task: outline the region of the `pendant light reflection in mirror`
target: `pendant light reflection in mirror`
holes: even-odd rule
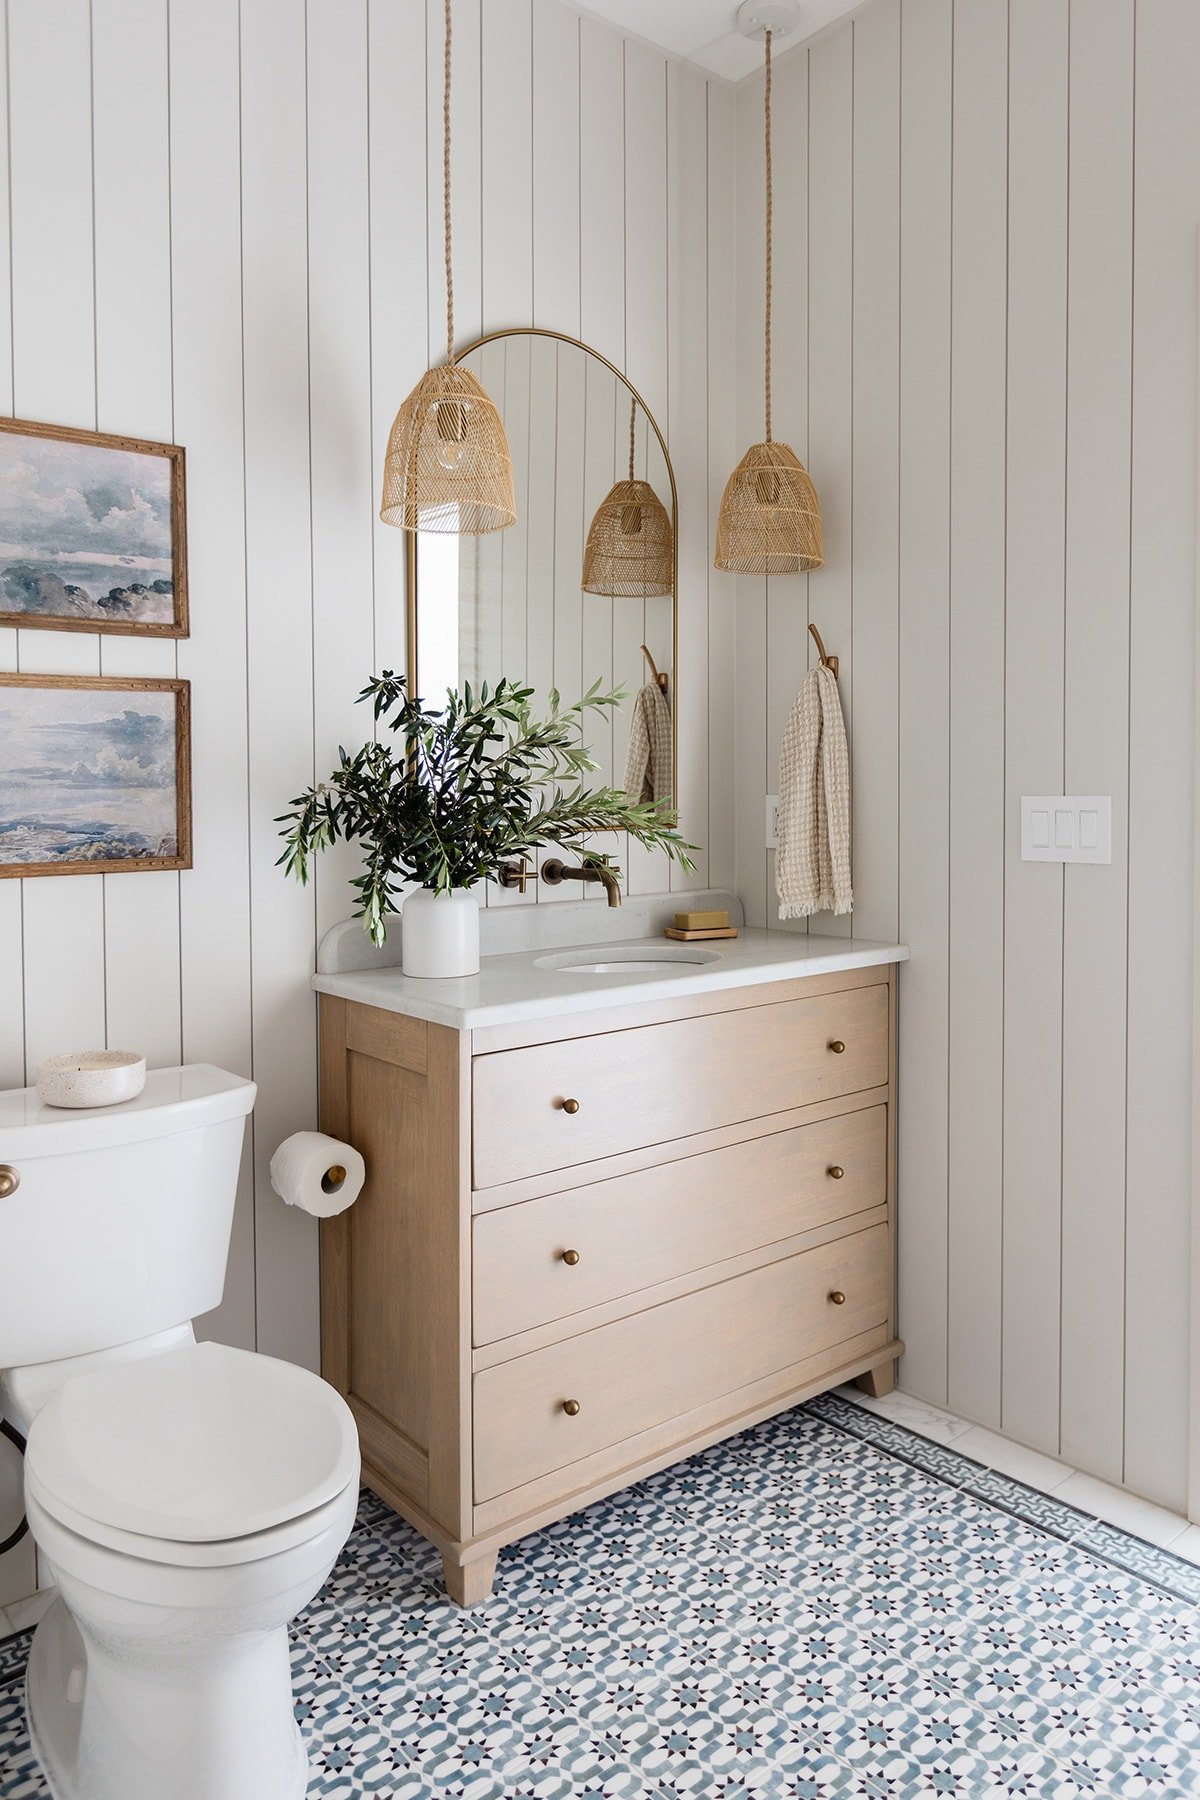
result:
[[[674,536],[671,520],[663,503],[650,483],[635,477],[637,401],[633,399],[630,407],[629,474],[612,487],[595,513],[587,533],[581,585],[583,592],[602,596],[644,598],[674,593]]]

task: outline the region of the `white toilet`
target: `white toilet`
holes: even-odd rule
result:
[[[354,1420],[340,1396],[317,1376],[279,1360],[194,1340],[191,1321],[221,1299],[245,1122],[255,1085],[205,1065],[151,1072],[140,1098],[111,1108],[74,1113],[44,1107],[33,1089],[0,1093],[0,1244],[0,1412],[28,1438],[25,1469],[28,1521],[60,1594],[35,1633],[26,1685],[32,1739],[55,1800],[299,1800],[307,1787],[307,1763],[292,1711],[287,1624],[319,1591],[349,1533],[358,1499],[359,1453]]]

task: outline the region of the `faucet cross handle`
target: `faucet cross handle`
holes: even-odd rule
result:
[[[534,870],[527,862],[524,855],[503,865],[499,871],[497,878],[501,886],[510,889],[516,889],[524,895],[529,880],[534,879]]]

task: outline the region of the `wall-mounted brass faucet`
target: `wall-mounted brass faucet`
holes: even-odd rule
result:
[[[549,884],[557,885],[566,880],[578,880],[582,882],[601,882],[605,887],[608,907],[619,907],[622,902],[619,876],[601,861],[584,858],[580,866],[575,867],[566,865],[559,858],[551,858],[542,864],[542,879]]]

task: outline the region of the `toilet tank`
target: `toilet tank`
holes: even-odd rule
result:
[[[0,1201],[0,1370],[111,1348],[188,1321],[218,1305],[222,1297],[245,1124],[257,1091],[252,1082],[203,1064],[151,1071],[139,1098],[107,1109],[69,1110],[45,1106],[33,1088],[0,1092],[0,1163],[17,1172],[18,1186]]]

